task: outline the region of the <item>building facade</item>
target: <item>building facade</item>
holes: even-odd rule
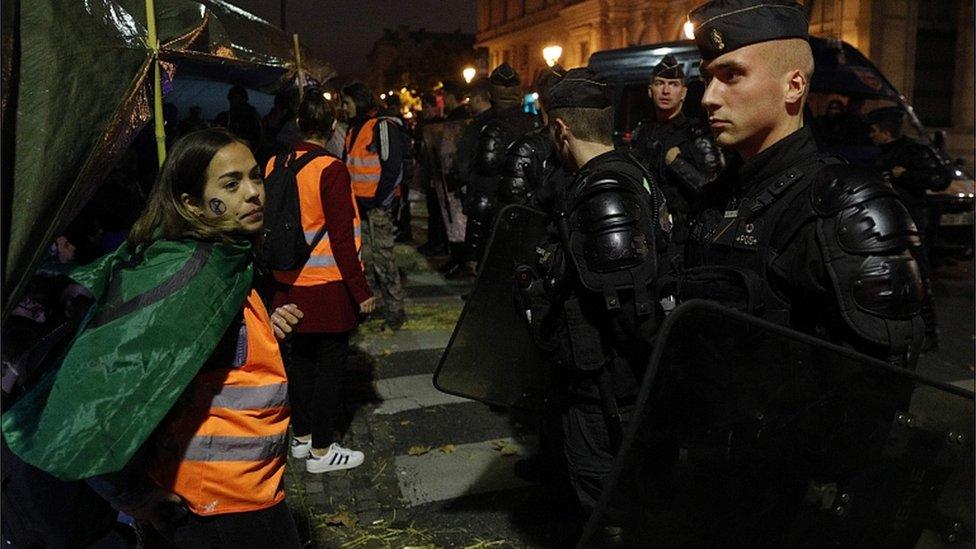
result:
[[[916,111],[927,126],[947,130],[949,152],[973,165],[974,94],[973,21],[973,2],[969,0],[807,0],[811,33],[818,36],[841,38],[856,47],[874,62],[915,107]],[[522,74],[524,82],[529,83],[546,67],[542,49],[552,45],[562,46],[561,64],[568,68],[586,65],[590,54],[600,50],[684,39],[684,25],[687,13],[705,0],[478,0],[477,45],[486,49],[490,68],[506,61]]]

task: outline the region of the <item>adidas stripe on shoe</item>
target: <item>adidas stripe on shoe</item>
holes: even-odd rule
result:
[[[307,472],[315,474],[354,468],[362,464],[364,460],[364,454],[361,452],[341,447],[338,443],[333,443],[329,448],[327,453],[322,456],[317,456],[313,453],[310,453],[306,462],[306,468]]]

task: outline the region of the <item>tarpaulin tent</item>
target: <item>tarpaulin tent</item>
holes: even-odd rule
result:
[[[13,0],[2,3],[2,214],[3,290],[5,314],[54,238],[77,215],[114,164],[152,115],[152,54],[148,46],[145,0]],[[222,0],[156,0],[155,12],[164,87],[175,75],[219,80],[270,92],[289,86],[297,74],[292,38],[266,22]],[[304,51],[301,56],[304,74],[323,82],[335,74],[329,65],[314,62]]]

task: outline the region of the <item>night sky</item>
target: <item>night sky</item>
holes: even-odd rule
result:
[[[366,58],[374,42],[383,35],[383,28],[394,28],[398,25],[408,25],[414,30],[422,28],[437,32],[452,32],[456,30],[473,34],[476,29],[476,0],[286,0],[286,30],[289,34],[297,32],[304,45],[321,58],[331,63],[340,72],[340,78],[365,74],[367,63]],[[280,5],[278,0],[228,0],[233,4],[262,18],[276,26],[280,26]]]

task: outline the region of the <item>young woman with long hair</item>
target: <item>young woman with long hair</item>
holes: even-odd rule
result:
[[[283,477],[289,418],[286,376],[276,338],[290,332],[302,313],[290,303],[269,314],[259,293],[252,253],[263,225],[264,188],[261,170],[245,143],[224,130],[210,129],[187,134],[170,149],[147,207],[118,251],[71,275],[90,290],[97,300],[59,367],[14,405],[3,418],[4,435],[11,449],[26,462],[66,480],[83,478],[116,508],[153,527],[177,547],[300,547],[297,530],[284,501]]]

